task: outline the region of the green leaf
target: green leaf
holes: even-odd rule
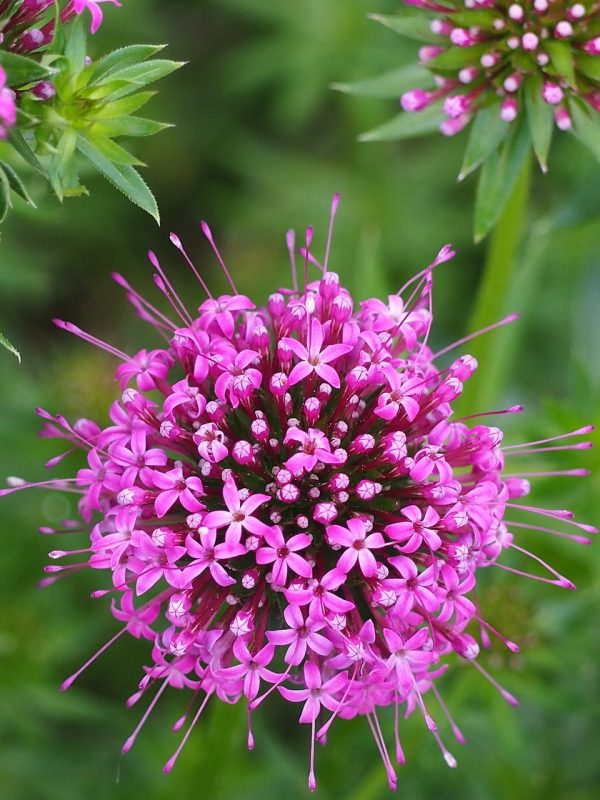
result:
[[[454,27],[463,27],[468,28],[473,26],[486,28],[490,28],[498,15],[485,9],[477,9],[475,10],[465,10],[451,14],[451,21]]]
[[[513,131],[502,147],[492,154],[484,164],[480,173],[476,196],[474,228],[474,237],[476,243],[482,240],[493,227],[503,211],[511,195],[522,166],[530,149],[531,141],[528,127],[525,120],[521,120],[517,129]]]
[[[157,93],[152,91],[146,91],[137,93],[121,99],[112,101],[109,98],[104,106],[94,113],[94,119],[106,120],[129,115],[145,105]]]
[[[0,223],[2,223],[6,217],[8,211],[12,206],[10,199],[10,186],[5,172],[0,167]]]
[[[558,75],[566,79],[571,86],[576,86],[575,68],[573,50],[570,43],[564,41],[548,39],[544,43],[544,48],[550,57],[551,62]]]
[[[21,355],[6,337],[0,332],[0,345],[1,345],[10,352],[18,359],[19,363],[21,362]]]
[[[392,119],[380,126],[359,136],[359,141],[386,141],[407,139],[429,134],[437,130],[446,117],[439,105],[432,105],[420,112],[414,113],[402,112]]]
[[[163,59],[155,59],[149,62],[145,62],[130,65],[115,70],[96,83],[101,84],[111,81],[124,81],[131,85],[131,91],[134,91],[169,74],[182,66],[186,62],[179,62]]]
[[[36,207],[25,186],[16,172],[10,165],[5,162],[0,162],[0,167],[5,173],[11,189],[20,196],[31,206],[35,208]]]
[[[7,85],[11,87],[20,87],[46,78],[51,74],[51,70],[28,57],[0,49],[0,65],[5,69],[7,76]]]
[[[9,133],[9,142],[20,156],[35,170],[46,177],[46,172],[44,168],[37,158],[21,132],[16,129],[12,129]]]
[[[83,18],[79,16],[69,24],[69,31],[65,47],[65,55],[71,67],[71,76],[77,76],[82,72],[85,66],[85,59],[87,52],[87,44]]]
[[[118,165],[114,164],[95,148],[84,138],[80,135],[77,146],[82,155],[95,165],[97,169],[131,201],[151,215],[160,224],[160,218],[156,201],[152,193],[138,172],[131,165]]]
[[[575,58],[576,69],[587,77],[600,82],[600,59],[598,56],[594,56],[582,53],[579,53]]]
[[[131,45],[131,46],[120,48],[100,58],[91,68],[91,76],[90,85],[94,85],[100,80],[109,76],[111,72],[142,62],[146,60],[162,50],[167,45]]]
[[[123,116],[96,123],[92,126],[91,131],[94,135],[98,135],[111,138],[122,136],[133,137],[144,137],[153,135],[165,129],[173,126],[168,123],[163,123],[135,116]]]
[[[487,44],[480,44],[469,47],[450,47],[435,58],[427,62],[429,67],[435,70],[445,70],[452,71],[459,70],[468,65],[478,62],[482,55],[489,49]]]
[[[554,128],[554,116],[552,107],[542,98],[543,81],[539,74],[534,74],[526,81],[525,90],[525,103],[533,147],[542,171],[547,173],[547,159]]]
[[[125,165],[145,166],[145,164],[137,159],[125,149],[110,139],[102,136],[86,133],[79,136],[85,136],[85,139],[100,153],[105,157],[116,164]]]
[[[60,139],[56,147],[56,153],[51,162],[49,172],[50,182],[58,198],[62,200],[65,194],[65,189],[71,188],[72,178],[69,168],[71,167],[73,158],[76,148],[78,135],[75,128],[69,127],[64,130]]]
[[[480,166],[494,151],[506,136],[509,128],[509,123],[502,119],[500,112],[500,103],[494,103],[493,105],[478,111],[472,124],[469,138],[458,179],[462,180]]]
[[[397,98],[406,91],[417,86],[424,88],[432,84],[432,74],[420,64],[414,63],[384,73],[375,77],[352,83],[337,83],[331,84],[331,88],[344,93],[354,95],[360,95],[381,98]]]
[[[435,36],[431,31],[430,24],[430,19],[421,15],[408,15],[396,16],[376,14],[369,14],[368,17],[372,20],[381,24],[402,35],[414,40],[430,44],[443,41],[440,37]]]
[[[600,120],[598,114],[591,116],[580,107],[578,103],[571,103],[569,108],[573,123],[572,131],[575,135],[592,153],[596,159],[600,161]]]

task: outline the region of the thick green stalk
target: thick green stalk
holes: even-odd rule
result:
[[[469,323],[468,331],[473,332],[497,322],[512,310],[506,307],[517,266],[517,256],[527,215],[532,163],[529,156],[522,167],[511,196],[490,237],[483,274]],[[466,396],[469,410],[482,411],[497,405],[502,394],[502,385],[506,375],[507,356],[512,336],[511,326],[485,334],[468,343],[466,350],[478,360],[480,368],[469,381]],[[461,399],[460,412],[466,411],[465,401]]]

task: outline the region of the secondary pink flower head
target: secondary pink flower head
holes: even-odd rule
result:
[[[598,107],[594,98],[600,87],[597,59],[600,54],[597,4],[574,3],[570,0],[531,0],[509,3],[492,0],[445,0],[441,3],[424,0],[403,0],[411,11],[400,9],[398,20],[403,23],[403,13],[423,14],[422,23],[431,30],[432,42],[419,50],[420,63],[431,73],[430,85],[410,89],[401,96],[401,107],[408,112],[421,112],[427,108],[430,115],[436,107],[448,118],[440,123],[441,132],[449,136],[459,133],[478,113],[496,109],[499,118],[510,124],[523,116],[523,125],[531,126],[531,140],[537,144],[537,132],[530,120],[547,118],[545,124],[552,126],[553,116],[558,130],[581,129],[581,140],[586,140],[585,132],[594,119]],[[557,109],[540,107],[535,114],[525,113],[528,106],[541,101]],[[546,169],[546,153],[538,154],[542,168]],[[510,137],[514,126],[508,126],[502,138]]]
[[[188,311],[153,255],[171,312],[157,309],[120,276],[115,276],[138,312],[168,344],[131,356],[62,321],[59,326],[104,349],[120,360],[117,374],[124,393],[110,408],[110,423],[103,428],[85,419],[74,424],[42,411],[47,436],[62,437],[89,454],[76,476],[42,484],[81,493],[79,527],[89,527],[90,540],[75,564],[55,564],[70,552],[53,550],[46,583],[87,563],[105,580],[94,596],[113,595],[112,611],[122,630],[149,641],[153,659],[130,703],[156,692],[124,750],[129,750],[154,704],[166,688],[190,689],[198,709],[165,771],[169,771],[210,698],[248,705],[248,744],[252,747],[251,714],[270,696],[301,704],[298,720],[311,729],[310,788],[315,788],[314,747],[334,721],[365,714],[372,722],[379,706],[395,706],[422,714],[450,766],[455,764],[426,708],[423,696],[437,680],[450,653],[475,662],[480,646],[468,630],[473,619],[489,628],[471,597],[481,568],[503,565],[503,552],[511,547],[524,562],[517,571],[541,581],[573,589],[572,584],[544,562],[535,575],[525,572],[527,551],[512,542],[520,527],[505,520],[506,509],[543,515],[545,524],[533,528],[560,533],[561,524],[576,525],[565,511],[528,507],[519,500],[529,490],[525,478],[504,475],[504,462],[516,451],[503,447],[500,429],[453,418],[452,404],[477,366],[473,357],[443,358],[461,341],[436,354],[429,348],[434,271],[454,255],[449,247],[386,302],[374,298],[357,304],[336,275],[305,251],[305,285],[274,293],[259,309],[237,292],[201,302],[198,313]],[[391,787],[397,780],[381,734],[374,731]],[[170,238],[207,289],[176,235]],[[316,263],[317,280],[307,280],[309,263]],[[28,486],[21,483],[0,493],[8,494]],[[69,687],[81,670],[64,682]]]

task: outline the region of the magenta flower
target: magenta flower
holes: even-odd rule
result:
[[[67,19],[72,7],[75,14],[82,14],[85,10],[89,10],[91,17],[91,22],[90,29],[92,34],[96,33],[103,20],[103,13],[100,4],[103,2],[110,2],[120,7],[121,3],[116,0],[73,0],[63,13]]]
[[[450,766],[455,764],[423,702],[423,694],[436,685],[452,652],[468,663],[477,660],[480,646],[467,627],[475,620],[494,633],[473,598],[481,569],[495,567],[569,589],[572,583],[516,542],[523,528],[589,541],[562,529],[569,525],[589,534],[595,529],[572,520],[569,512],[526,505],[522,499],[530,488],[524,476],[504,473],[504,462],[516,454],[543,453],[545,441],[504,447],[500,428],[453,419],[452,404],[477,365],[468,355],[444,362],[428,347],[434,270],[454,255],[447,247],[388,304],[368,299],[354,313],[352,299],[324,263],[316,280],[300,289],[273,294],[262,309],[236,293],[203,302],[196,318],[187,312],[177,325],[127,287],[136,309],[162,334],[169,330],[169,344],[130,356],[67,324],[60,326],[110,351],[121,363],[117,370],[125,388],[104,429],[85,419],[74,424],[43,411],[44,435],[65,438],[69,450],[48,463],[56,468],[72,450],[82,448],[89,456],[74,477],[47,481],[40,486],[79,493],[81,520],[72,526],[90,530],[82,549],[52,551],[45,584],[87,564],[105,581],[94,596],[112,595],[112,614],[122,627],[83,668],[126,632],[152,642],[152,660],[131,703],[154,694],[125,748],[129,749],[164,690],[189,690],[197,709],[165,771],[170,770],[208,702],[246,702],[249,718],[268,697],[303,703],[300,721],[311,725],[310,788],[315,788],[314,745],[332,724],[361,714],[373,722],[377,707],[390,706],[423,716]],[[395,773],[381,733],[373,729],[391,787],[396,785]],[[586,447],[588,443],[568,444],[569,438],[590,431],[587,427],[561,437],[561,449]],[[514,509],[542,524],[509,522]],[[20,491],[31,484],[16,482],[0,495]],[[184,304],[169,291],[165,293],[183,315]],[[505,565],[503,556],[513,549],[516,561]],[[57,563],[74,555],[75,563]]]
[[[7,139],[9,130],[15,125],[17,112],[15,94],[12,90],[7,87],[6,82],[7,77],[4,69],[0,65],[0,139]]]

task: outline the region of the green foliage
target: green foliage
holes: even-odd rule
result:
[[[177,70],[183,63],[154,57],[164,46],[136,45],[119,48],[94,62],[86,63],[88,44],[84,19],[79,16],[64,29],[59,29],[52,48],[38,60],[0,50],[0,62],[7,71],[9,84],[24,91],[43,79],[51,79],[56,95],[43,103],[25,91],[20,102],[18,127],[10,133],[10,143],[27,164],[45,176],[59,200],[89,193],[80,179],[80,173],[87,163],[95,168],[131,201],[159,221],[158,208],[153,194],[135,168],[144,164],[114,139],[146,137],[159,132],[170,125],[133,115],[155,95],[145,87]],[[0,172],[0,220],[11,205],[9,188],[31,203],[23,182],[18,176],[16,163],[9,174]]]

